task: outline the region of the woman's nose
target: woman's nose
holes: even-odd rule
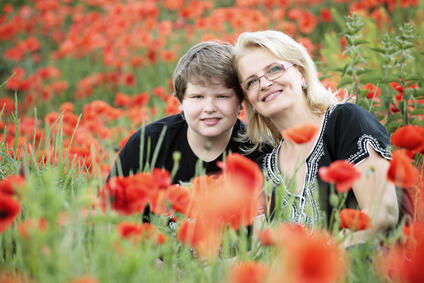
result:
[[[264,76],[263,76],[259,78],[260,89],[266,89],[270,86],[271,86],[273,82]]]

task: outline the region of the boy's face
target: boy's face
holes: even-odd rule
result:
[[[197,85],[189,82],[186,89],[185,95],[180,106],[180,110],[184,111],[184,115],[189,127],[189,131],[204,138],[217,138],[227,136],[232,130],[232,128],[237,118],[240,108],[240,102],[234,90],[223,85]]]

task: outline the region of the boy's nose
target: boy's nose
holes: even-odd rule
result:
[[[209,112],[213,112],[217,110],[216,103],[213,99],[207,99],[205,102],[204,107],[204,111]]]

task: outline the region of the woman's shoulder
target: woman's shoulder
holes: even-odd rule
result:
[[[331,116],[341,116],[339,115],[346,116],[361,116],[370,114],[372,115],[370,112],[364,109],[360,106],[356,104],[348,102],[345,102],[341,103],[337,103],[330,107],[328,111]]]

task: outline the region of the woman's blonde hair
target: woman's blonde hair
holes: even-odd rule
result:
[[[303,75],[306,85],[305,95],[309,106],[312,112],[319,115],[324,113],[330,107],[338,102],[334,94],[322,85],[318,77],[318,73],[314,63],[307,51],[303,46],[287,35],[281,32],[269,30],[268,31],[246,32],[240,34],[235,45],[234,51],[233,62],[234,67],[238,72],[238,62],[246,53],[256,48],[263,48],[269,51],[282,60],[298,66]],[[246,112],[248,119],[247,137],[256,145],[252,150],[262,147],[264,143],[270,143],[276,146],[281,139],[281,133],[270,119],[263,116],[256,111],[246,98]]]

